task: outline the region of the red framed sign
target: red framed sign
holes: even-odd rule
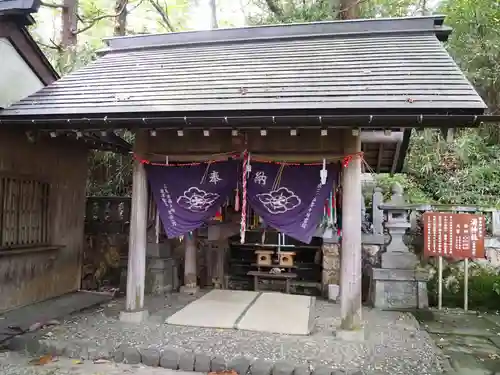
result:
[[[479,215],[460,213],[427,212],[423,214],[424,232],[424,256],[442,256],[460,259],[472,258],[485,258],[484,240],[485,234],[485,220],[483,216]]]

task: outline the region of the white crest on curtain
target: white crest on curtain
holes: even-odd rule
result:
[[[207,192],[203,190],[196,187],[190,187],[182,195],[178,197],[177,202],[180,206],[190,211],[195,212],[205,212],[214,205],[217,200],[219,199],[220,195],[216,193]]]
[[[272,214],[281,214],[292,210],[301,204],[301,199],[294,192],[289,189],[285,187],[281,187],[277,189],[272,190],[268,193],[261,193],[256,196],[266,209]]]

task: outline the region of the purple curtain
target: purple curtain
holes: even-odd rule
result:
[[[310,243],[322,218],[325,202],[333,188],[333,182],[337,179],[338,171],[337,166],[329,165],[326,185],[321,184],[320,173],[322,166],[289,165],[282,165],[270,163],[251,162],[251,171],[247,184],[247,191],[249,203],[258,215],[262,217],[266,224],[289,236],[305,243]]]
[[[215,216],[217,211],[236,187],[238,164],[234,161],[207,163],[191,166],[158,166],[146,165],[147,175],[154,198],[158,208],[160,217],[168,237],[172,238],[183,235],[202,226],[204,222]]]

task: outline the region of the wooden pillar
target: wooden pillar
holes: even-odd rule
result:
[[[181,289],[182,292],[187,293],[195,293],[198,291],[197,278],[197,247],[196,232],[194,231],[184,236],[185,248],[185,254],[184,277],[184,285]]]
[[[361,225],[362,221],[361,216],[361,157],[353,157],[348,166],[343,168],[342,175],[342,232],[341,255],[341,294],[340,298],[341,310],[341,329],[348,330],[361,329],[362,319],[362,246]],[[352,155],[361,152],[361,138],[358,136],[354,136],[351,129],[345,130],[344,139],[344,155]]]
[[[130,225],[128,262],[126,300],[126,311],[131,312],[144,310],[144,298],[146,263],[147,231],[148,193],[146,172],[143,164],[135,159],[133,167],[133,176],[132,199]],[[134,147],[134,151],[140,158],[147,150],[148,133],[142,131],[138,131],[136,135]]]

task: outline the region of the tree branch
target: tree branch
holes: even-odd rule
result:
[[[169,17],[168,10],[168,6],[166,3],[164,8],[160,5],[158,1],[154,0],[148,0],[151,4],[159,14],[163,21],[167,27],[171,32],[175,32],[176,30],[171,21]]]
[[[62,46],[61,45],[57,43],[51,38],[49,40],[51,44],[46,44],[40,41],[37,41],[37,45],[38,44],[42,46],[47,48],[52,49],[59,51],[59,52],[63,50]]]
[[[48,2],[41,1],[40,4],[42,6],[57,9],[62,9],[66,8],[66,6],[62,4],[46,3]]]
[[[281,18],[284,14],[283,9],[274,1],[276,0],[265,0],[268,7],[270,11],[276,15],[276,16]]]
[[[127,4],[128,3],[124,3],[117,13],[111,14],[106,14],[99,16],[96,17],[89,21],[88,25],[84,26],[82,29],[78,30],[72,31],[73,35],[77,35],[86,31],[93,27],[96,23],[104,19],[111,18],[115,18],[119,16],[126,10]],[[136,9],[143,1],[144,0],[140,0],[138,4],[133,8],[131,9],[129,13],[130,13]],[[82,20],[82,18],[81,17],[77,15],[78,19]]]

